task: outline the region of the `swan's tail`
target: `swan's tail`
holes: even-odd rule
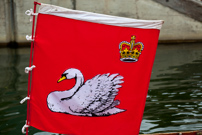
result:
[[[119,113],[126,111],[127,110],[121,109],[114,107],[115,108],[111,108],[99,113],[96,113],[97,116],[107,116]]]

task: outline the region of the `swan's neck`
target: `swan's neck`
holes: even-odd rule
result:
[[[75,91],[74,92],[74,93],[83,85],[84,81],[83,75],[80,75],[76,76],[75,80],[76,78],[76,84],[75,85],[71,90]]]
[[[71,98],[79,89],[83,84],[84,83],[84,79],[82,74],[78,74],[80,75],[76,75],[75,79],[76,81],[76,83],[73,88],[69,90],[63,91],[63,97],[65,98],[62,98],[63,100],[67,98]]]

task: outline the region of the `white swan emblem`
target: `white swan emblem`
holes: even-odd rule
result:
[[[124,78],[118,74],[109,74],[98,75],[93,78],[88,80],[84,83],[84,78],[82,74],[79,70],[74,68],[70,68],[63,73],[61,78],[57,81],[60,82],[66,79],[71,79],[75,78],[76,79],[76,83],[74,87],[72,89],[63,91],[54,91],[50,93],[49,94],[47,98],[47,104],[49,109],[54,112],[58,112],[63,113],[80,116],[107,116],[126,111],[123,109],[121,109],[114,107],[120,104],[120,100],[114,100],[119,88],[123,86],[119,85],[124,82],[122,79]]]

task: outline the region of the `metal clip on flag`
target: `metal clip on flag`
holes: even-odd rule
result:
[[[22,102],[27,99],[27,121],[23,129],[28,135],[28,125],[38,129],[50,132],[63,134],[86,135],[138,135],[143,114],[149,83],[160,31],[163,21],[161,20],[142,20],[113,16],[74,10],[52,5],[41,3],[38,11],[36,32],[34,36],[34,23],[35,16],[33,16],[32,36],[27,38],[34,41],[31,42],[30,62],[29,66],[24,70],[29,73],[28,88],[28,93],[26,98]],[[35,14],[36,10],[36,5],[40,3],[35,2],[34,11],[27,14]],[[34,44],[33,57],[32,50]],[[30,80],[30,74],[32,77]]]

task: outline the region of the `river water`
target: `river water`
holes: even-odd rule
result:
[[[140,133],[149,133],[172,132],[183,131],[202,130],[202,43],[188,43],[186,44],[172,44],[166,45],[160,44],[157,49],[157,52],[153,68],[144,114],[141,126]],[[22,126],[25,124],[26,114],[26,104],[21,105],[19,101],[27,95],[27,81],[28,75],[24,73],[24,69],[29,63],[29,48],[20,48],[16,49],[12,48],[0,48],[0,135],[20,135]],[[32,127],[28,129],[30,135],[57,135],[54,134],[43,132]]]

